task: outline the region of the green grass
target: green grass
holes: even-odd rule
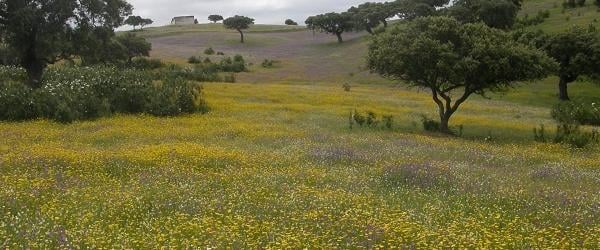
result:
[[[549,32],[559,32],[564,31],[573,26],[589,27],[587,26],[592,25],[600,29],[600,15],[599,8],[593,4],[593,1],[589,0],[587,1],[585,6],[571,9],[563,9],[562,5],[563,1],[559,0],[525,0],[523,6],[520,16],[527,15],[533,17],[540,11],[550,10],[550,17],[541,24],[531,27],[533,29],[540,29]]]
[[[452,138],[423,132],[418,123],[420,113],[435,114],[429,95],[387,86],[357,85],[349,93],[336,86],[273,84],[212,84],[206,84],[207,100],[213,109],[210,114],[168,118],[156,118],[144,116],[124,116],[65,125],[42,121],[0,124],[0,245],[7,248],[332,248],[456,247],[461,248],[599,248],[600,213],[597,209],[600,199],[600,155],[597,149],[574,150],[558,145],[534,143],[530,129],[540,123],[549,124],[548,109],[498,100],[472,99],[460,110],[452,123],[466,125],[466,138]],[[353,109],[394,116],[395,122],[392,129],[348,127],[348,113]],[[483,141],[490,130],[493,140]]]

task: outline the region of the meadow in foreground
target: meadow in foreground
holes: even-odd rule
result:
[[[181,248],[185,247],[234,248],[426,248],[441,246],[460,248],[600,248],[600,154],[597,149],[573,150],[563,145],[533,143],[531,129],[542,122],[552,127],[548,108],[477,99],[468,103],[452,122],[466,125],[464,138],[449,138],[420,133],[419,113],[433,114],[434,109],[427,95],[390,87],[359,85],[347,93],[337,86],[264,84],[205,84],[207,102],[212,108],[211,113],[172,118],[156,118],[148,116],[125,116],[63,125],[42,120],[22,123],[0,123],[0,235],[0,248]],[[348,127],[348,114],[354,109],[395,116],[393,130]]]

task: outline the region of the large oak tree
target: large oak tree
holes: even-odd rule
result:
[[[419,18],[405,26],[399,26],[374,38],[369,48],[368,63],[369,68],[385,77],[428,90],[439,109],[440,125],[441,132],[450,133],[449,119],[472,94],[484,95],[488,92],[501,91],[510,88],[518,81],[526,81],[544,78],[556,68],[556,63],[542,51],[526,45],[512,41],[507,33],[500,30],[491,28],[483,24],[462,24],[455,19],[447,17]]]
[[[339,43],[343,43],[342,33],[354,30],[356,27],[353,21],[353,15],[347,12],[341,13],[336,13],[332,12],[330,13],[322,14],[314,16],[308,17],[305,23],[309,29],[331,34],[336,35]]]
[[[113,29],[122,25],[125,17],[131,14],[132,6],[124,0],[31,0],[2,0],[0,4],[0,32],[8,47],[16,54],[21,65],[27,71],[28,77],[27,84],[33,88],[38,88],[42,86],[41,80],[45,68],[49,65],[61,60],[78,54],[76,43],[83,40],[77,38],[96,39],[101,36],[90,36],[86,33],[103,30],[109,37]]]
[[[224,26],[228,29],[232,29],[236,30],[240,33],[241,39],[241,43],[245,42],[243,30],[247,29],[251,26],[250,25],[254,24],[254,19],[248,17],[235,15],[236,16],[228,18],[223,21]]]

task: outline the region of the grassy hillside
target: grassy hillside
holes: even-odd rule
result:
[[[239,84],[206,84],[207,99],[213,108],[211,114],[162,119],[142,116],[126,116],[67,125],[38,121],[19,123],[0,123],[0,234],[2,246],[10,248],[69,248],[156,248],[160,247],[237,248],[429,248],[442,245],[460,248],[596,248],[600,246],[600,203],[600,154],[596,151],[574,151],[558,145],[533,143],[530,138],[531,128],[540,123],[550,123],[546,109],[492,100],[473,100],[456,116],[455,124],[465,124],[466,138],[450,138],[422,133],[418,125],[418,113],[432,114],[434,110],[428,95],[389,87],[366,85],[356,86],[349,93],[336,86],[264,84]],[[362,111],[370,110],[380,115],[395,115],[394,129],[348,127],[348,113],[355,108]],[[491,137],[486,142],[480,135]]]
[[[531,28],[541,29],[548,32],[558,32],[563,31],[573,26],[577,26],[588,27],[590,24],[600,28],[600,11],[598,7],[594,5],[593,0],[587,0],[585,6],[571,9],[564,9],[561,4],[565,1],[559,0],[525,0],[523,6],[520,16],[528,15],[531,17],[535,16],[540,11],[550,10],[550,16],[544,23],[537,25]]]
[[[227,32],[238,33],[234,30],[228,30],[224,28],[223,24],[218,23],[216,24],[208,24],[186,25],[171,25],[159,27],[153,27],[147,28],[142,31],[136,32],[140,35],[146,37],[157,37],[177,35],[192,33],[205,32]],[[304,26],[271,25],[257,24],[251,26],[246,32],[252,33],[255,32],[259,32],[263,33],[268,32],[284,32],[305,30]]]

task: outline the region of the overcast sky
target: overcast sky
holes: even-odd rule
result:
[[[290,18],[296,21],[300,24],[304,24],[305,19],[309,16],[334,11],[338,12],[347,10],[350,7],[364,2],[367,0],[127,0],[135,7],[134,14],[153,19],[155,23],[153,26],[160,26],[169,24],[173,16],[193,15],[202,23],[208,22],[207,17],[211,14],[218,14],[227,17],[235,15],[243,15],[255,18],[257,24],[283,24],[285,19]],[[378,0],[369,0],[373,2],[385,2]]]

